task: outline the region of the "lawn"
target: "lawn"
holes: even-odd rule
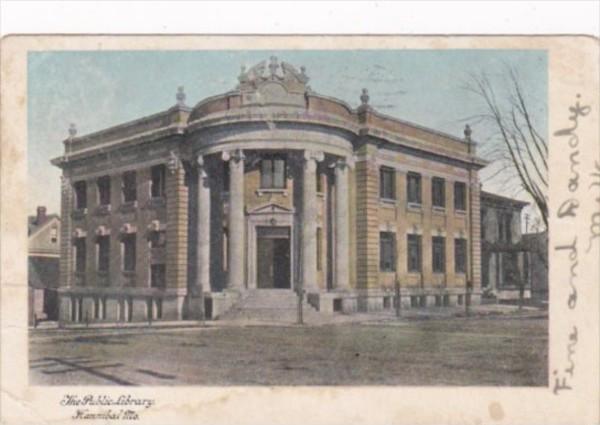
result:
[[[547,352],[548,348],[547,319],[496,318],[405,321],[386,324],[352,324],[316,327],[224,327],[197,329],[151,330],[126,335],[115,331],[98,335],[80,332],[61,339],[31,337],[30,351],[31,383],[38,384],[207,385],[498,385],[547,386]]]

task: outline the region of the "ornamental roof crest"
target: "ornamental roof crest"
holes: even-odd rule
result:
[[[304,94],[311,89],[307,84],[309,78],[305,72],[305,68],[301,67],[299,71],[289,63],[279,61],[274,55],[268,61],[264,60],[248,69],[242,65],[240,74],[238,78],[239,83],[237,88],[242,94],[243,104],[265,104],[272,103],[277,104],[300,105],[304,104]]]

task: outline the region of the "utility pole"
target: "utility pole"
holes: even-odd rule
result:
[[[470,316],[470,296],[472,289],[472,284],[470,280],[467,280],[466,284],[465,299],[465,313],[467,317]]]
[[[299,266],[301,263],[303,253],[302,250],[299,250],[298,257],[298,261],[296,261],[296,279],[297,277],[296,286],[296,291],[298,299],[297,318],[297,324],[302,326],[303,322],[303,303],[304,291],[303,284],[304,276],[300,276],[301,272],[301,267]]]
[[[297,320],[297,324],[302,325],[303,323],[303,303],[304,291],[302,288],[298,288],[297,292],[298,298],[298,303]]]
[[[401,317],[401,296],[400,279],[396,277],[395,284],[395,309],[396,317],[399,318]]]

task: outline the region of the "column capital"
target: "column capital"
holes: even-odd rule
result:
[[[235,162],[239,162],[245,160],[245,155],[243,150],[241,149],[234,149],[236,150],[227,151],[223,151],[222,156],[223,161],[227,161],[234,160]]]
[[[308,161],[313,160],[317,162],[320,162],[324,160],[324,153],[321,151],[317,151],[305,150],[304,153],[304,160],[308,162]]]
[[[353,169],[355,165],[355,159],[352,155],[348,157],[341,157],[335,160],[331,165],[331,167],[337,169],[344,170],[347,168]]]

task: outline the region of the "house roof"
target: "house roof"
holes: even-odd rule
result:
[[[530,203],[523,201],[503,196],[492,193],[491,192],[481,191],[481,196],[482,200],[488,200],[495,203],[504,204],[511,207],[521,209]]]
[[[37,216],[28,216],[28,236],[31,236],[44,227],[50,223],[55,219],[60,221],[59,215],[55,214],[46,215],[46,219],[41,223],[37,223]]]

